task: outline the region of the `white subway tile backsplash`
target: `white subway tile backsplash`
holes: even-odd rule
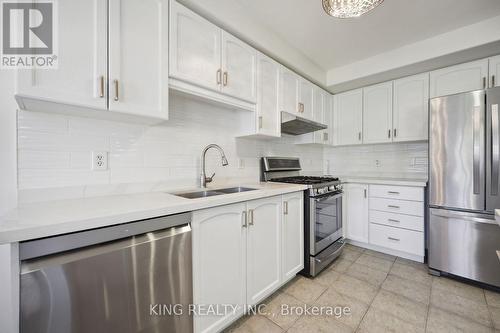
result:
[[[213,149],[208,152],[206,168],[209,175],[215,172],[214,185],[229,181],[234,182],[258,181],[260,177],[260,156],[292,156],[301,158],[303,171],[307,174],[337,174],[397,172],[427,173],[427,144],[421,143],[375,145],[355,147],[324,148],[319,146],[303,146],[294,144],[294,137],[289,136],[268,140],[237,138],[242,133],[243,119],[248,119],[248,112],[231,110],[193,100],[183,96],[173,95],[170,100],[170,120],[159,125],[150,126],[60,115],[20,111],[18,121],[19,176],[20,200],[31,201],[45,188],[65,188],[68,197],[116,194],[156,190],[171,190],[176,188],[197,186],[199,180],[201,151],[209,143],[218,143],[225,151],[230,165],[222,168],[219,153]],[[109,171],[92,171],[92,151],[104,151],[109,153]],[[244,168],[240,169],[237,164],[241,158],[244,162]],[[49,195],[58,198],[58,193]],[[377,159],[380,166],[375,167]]]

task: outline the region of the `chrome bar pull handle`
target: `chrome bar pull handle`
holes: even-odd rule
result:
[[[394,129],[393,132],[393,137],[396,138],[397,136],[397,129]]]
[[[492,75],[491,82],[491,88],[495,87],[495,75]]]
[[[119,81],[116,79],[113,81],[115,89],[115,94],[114,101],[119,101]]]
[[[480,153],[481,155],[480,146],[481,142],[480,133],[481,121],[480,117],[481,107],[479,106],[475,106],[473,112],[473,194],[480,194]]]
[[[262,129],[263,127],[263,116],[259,116],[258,119],[258,125],[259,129]]]
[[[249,218],[248,216],[249,223],[247,223],[251,226],[255,225],[254,224],[254,210],[252,209],[251,208],[248,212]]]
[[[360,135],[363,133],[359,132],[358,133],[358,141],[361,141],[362,140],[362,136]]]
[[[487,82],[486,77],[483,77],[483,89],[486,89],[487,87]]]
[[[244,211],[242,213],[242,221],[243,219],[242,227],[245,228],[248,226],[247,217],[247,213],[248,212]]]
[[[288,202],[286,201],[284,201],[283,204],[284,215],[288,215]]]
[[[390,140],[391,136],[391,131],[389,128],[388,133],[388,137]]]
[[[228,73],[226,70],[223,75],[223,86],[227,86],[228,84]]]
[[[491,153],[492,157],[491,164],[491,195],[498,195],[499,174],[500,163],[499,165],[500,155],[499,118],[498,108],[498,104],[493,104],[491,108],[491,124],[492,128],[491,130],[492,136],[491,141],[492,139]]]
[[[400,221],[398,220],[392,219],[388,219],[388,222],[396,223],[400,223]]]
[[[222,70],[220,69],[218,69],[216,73],[216,79],[217,85],[220,85],[222,80]]]
[[[400,241],[400,239],[391,237],[387,237],[389,241],[390,240],[398,242]]]
[[[392,205],[388,205],[387,207],[389,208],[398,209],[400,208],[400,206]]]
[[[401,192],[391,191],[386,192],[389,194],[395,195],[399,195],[400,193]]]
[[[367,198],[367,191],[368,190],[364,189],[364,198]]]
[[[105,94],[104,90],[105,88],[105,78],[104,76],[100,76],[100,77],[99,81],[100,79],[99,96],[100,98],[104,98]]]

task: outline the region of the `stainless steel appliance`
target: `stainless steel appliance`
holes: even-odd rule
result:
[[[299,135],[314,132],[320,130],[328,129],[327,125],[326,125],[288,113],[289,112],[281,111],[281,132],[292,135]]]
[[[262,177],[264,181],[280,182],[307,185],[309,189],[304,192],[304,226],[305,240],[304,245],[305,267],[302,273],[307,276],[315,276],[340,255],[344,245],[344,240],[342,236],[342,198],[343,194],[342,187],[338,178],[330,177],[313,177],[300,175],[301,167],[299,158],[265,157],[262,160]]]
[[[495,251],[500,249],[500,228],[494,221],[494,209],[500,208],[499,184],[500,158],[499,112],[497,107],[500,103],[500,87],[484,90],[436,98],[430,101],[429,172],[429,267],[434,274],[447,273],[500,287],[500,265]]]
[[[20,283],[20,332],[48,333],[121,332],[125,333],[146,332],[193,332],[192,318],[188,314],[188,307],[192,300],[191,235],[191,213],[186,213],[97,229],[20,243],[21,270]],[[174,314],[171,306],[179,303]]]

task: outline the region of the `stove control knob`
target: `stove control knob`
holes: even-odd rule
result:
[[[318,194],[324,194],[327,190],[324,188],[321,188],[317,189]]]
[[[330,191],[334,191],[338,188],[334,185],[333,186],[329,186],[328,189]]]

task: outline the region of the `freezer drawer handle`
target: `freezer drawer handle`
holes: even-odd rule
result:
[[[400,240],[401,239],[390,237],[388,237],[388,240],[399,242]]]
[[[386,206],[389,208],[398,209],[400,208],[400,206],[390,205]]]
[[[491,114],[492,138],[492,156],[491,167],[492,171],[491,184],[491,195],[498,195],[499,171],[500,148],[499,135],[499,125],[498,108],[498,104],[492,105]]]

